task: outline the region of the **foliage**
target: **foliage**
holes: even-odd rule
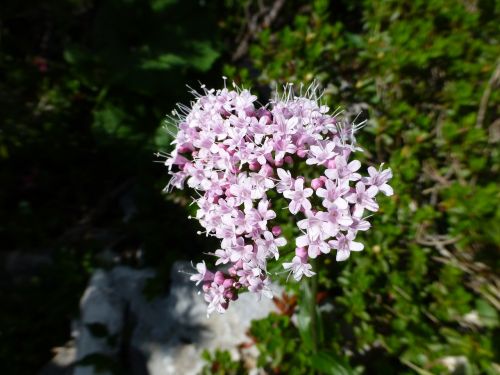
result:
[[[212,355],[209,351],[204,351],[202,355],[203,359],[208,362],[206,366],[202,369],[201,374],[204,375],[242,375],[246,373],[242,362],[233,360],[229,352],[217,349]]]
[[[352,365],[362,365],[367,373],[444,373],[451,359],[467,358],[458,369],[473,374],[498,372],[499,299],[498,260],[500,213],[498,183],[493,177],[499,173],[498,128],[499,81],[498,40],[497,26],[500,9],[498,1],[391,1],[333,2],[318,0],[305,7],[293,18],[274,27],[265,27],[254,37],[245,64],[225,66],[226,74],[246,85],[260,88],[293,80],[299,84],[319,80],[326,89],[324,99],[331,106],[343,106],[352,116],[359,112],[368,119],[368,124],[359,134],[358,142],[365,148],[365,160],[375,163],[386,160],[396,175],[392,182],[397,197],[381,202],[384,211],[373,223],[374,230],[364,238],[365,251],[344,264],[326,262],[321,265],[320,290],[327,293],[333,306],[332,327],[328,330],[324,345],[331,346],[334,352],[347,354]]]
[[[327,348],[315,353],[309,343],[301,338],[300,333],[288,315],[271,313],[268,318],[252,322],[249,334],[255,342],[260,354],[255,365],[263,369],[270,374],[312,374],[316,372],[321,374],[350,375],[358,374],[360,371],[351,368],[346,361],[346,359],[339,356]],[[203,357],[208,363],[203,370],[207,373],[222,374],[239,374],[245,367],[244,361],[236,361],[232,359],[230,353],[226,351],[217,351],[212,355],[206,351]],[[305,331],[310,331],[310,327],[305,327]]]
[[[159,279],[148,284],[148,295],[167,289],[168,271],[173,261],[208,246],[195,234],[196,230],[182,213],[182,208],[162,196],[162,189],[167,181],[162,168],[154,162],[154,152],[170,139],[160,126],[166,110],[184,98],[185,84],[211,80],[209,71],[221,54],[223,46],[217,39],[218,6],[194,1],[163,0],[141,1],[95,0],[24,1],[8,0],[2,2],[0,17],[0,111],[2,115],[0,130],[0,216],[1,262],[0,359],[2,374],[34,374],[52,355],[51,348],[69,339],[70,321],[78,312],[78,302],[90,272],[97,266],[111,267],[116,261],[133,266],[152,266],[160,268]],[[19,257],[29,263],[43,258],[42,266],[14,267]],[[164,231],[174,225],[176,230]]]

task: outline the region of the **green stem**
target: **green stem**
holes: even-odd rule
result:
[[[309,304],[310,302],[311,326],[312,348],[314,354],[318,353],[317,352],[318,346],[318,328],[316,299],[318,286],[318,280],[317,263],[315,259],[311,259],[312,268],[317,273],[310,278],[310,299]]]

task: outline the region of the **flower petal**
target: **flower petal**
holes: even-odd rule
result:
[[[363,244],[359,242],[351,241],[349,247],[351,251],[362,251],[364,249],[364,245]]]
[[[336,261],[344,261],[349,258],[350,254],[350,251],[348,250],[338,250],[336,256]]]

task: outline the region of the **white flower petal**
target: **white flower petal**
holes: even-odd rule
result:
[[[310,242],[309,237],[308,235],[304,235],[296,238],[296,246],[299,247],[304,247],[308,246]]]
[[[386,184],[383,184],[383,185],[379,187],[379,190],[383,192],[386,196],[392,196],[394,193],[393,189],[390,185]]]
[[[349,247],[351,251],[362,251],[364,249],[364,245],[363,244],[359,242],[351,241]]]
[[[338,250],[336,256],[336,261],[344,261],[349,258],[350,254],[350,251],[348,250]]]

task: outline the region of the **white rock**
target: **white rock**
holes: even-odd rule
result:
[[[246,334],[252,320],[266,317],[271,311],[275,311],[275,304],[269,299],[256,300],[255,296],[247,293],[242,294],[239,299],[231,304],[227,312],[222,315],[215,313],[206,318],[206,304],[194,283],[190,281],[187,274],[179,271],[191,271],[191,265],[186,262],[178,262],[172,267],[170,294],[148,302],[142,294],[145,281],[155,275],[152,270],[136,270],[126,267],[117,267],[109,271],[97,271],[92,278],[81,300],[81,320],[77,325],[75,336],[77,343],[77,360],[93,353],[98,353],[118,358],[118,347],[110,346],[106,339],[94,337],[85,326],[90,323],[103,323],[111,334],[121,334],[126,325],[134,327],[129,343],[122,343],[128,350],[128,357],[133,362],[123,365],[137,373],[148,373],[152,375],[189,374],[197,374],[205,364],[200,355],[206,349],[212,351],[216,349],[229,350],[236,360],[239,356],[238,344],[250,341]],[[94,373],[92,366],[77,366],[74,375],[89,375]]]

